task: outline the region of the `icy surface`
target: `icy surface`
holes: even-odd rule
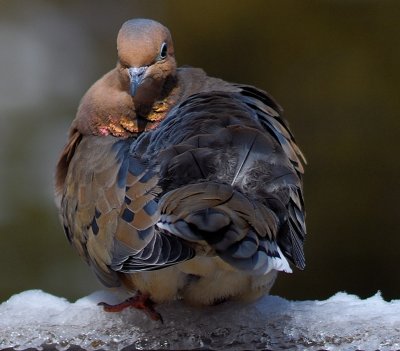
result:
[[[293,302],[274,296],[265,297],[257,302],[249,305],[227,303],[217,306],[200,309],[188,307],[179,302],[156,307],[164,318],[164,324],[149,320],[143,312],[129,309],[119,313],[107,313],[97,306],[98,301],[117,302],[116,297],[107,292],[97,292],[73,303],[38,290],[31,290],[15,295],[0,305],[0,349],[9,348],[21,350],[52,345],[61,350],[66,350],[74,345],[89,350],[120,350],[128,346],[138,349],[177,349],[272,350],[400,350],[400,300],[385,302],[379,294],[362,301],[356,296],[339,293],[325,301],[299,301]]]

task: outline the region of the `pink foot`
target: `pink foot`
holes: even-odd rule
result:
[[[134,308],[142,310],[153,320],[160,320],[163,324],[163,320],[161,314],[157,312],[154,308],[154,302],[150,299],[149,294],[142,294],[139,290],[136,295],[127,299],[121,303],[115,305],[111,305],[104,302],[97,303],[99,306],[103,306],[105,312],[119,312],[127,308]]]

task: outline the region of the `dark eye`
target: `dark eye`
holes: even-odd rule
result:
[[[160,59],[165,59],[167,56],[167,45],[165,42],[161,45],[160,52]]]

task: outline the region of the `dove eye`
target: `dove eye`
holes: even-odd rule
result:
[[[159,56],[161,60],[166,58],[167,56],[167,44],[164,42],[161,46],[160,50],[160,54]]]

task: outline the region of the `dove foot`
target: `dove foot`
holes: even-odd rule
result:
[[[109,312],[119,312],[127,308],[133,308],[143,310],[152,320],[164,322],[163,321],[161,314],[157,312],[154,308],[154,302],[150,299],[149,294],[142,294],[139,290],[136,295],[120,303],[115,305],[111,305],[107,303],[103,302],[98,303],[99,306],[103,306],[104,311]]]

